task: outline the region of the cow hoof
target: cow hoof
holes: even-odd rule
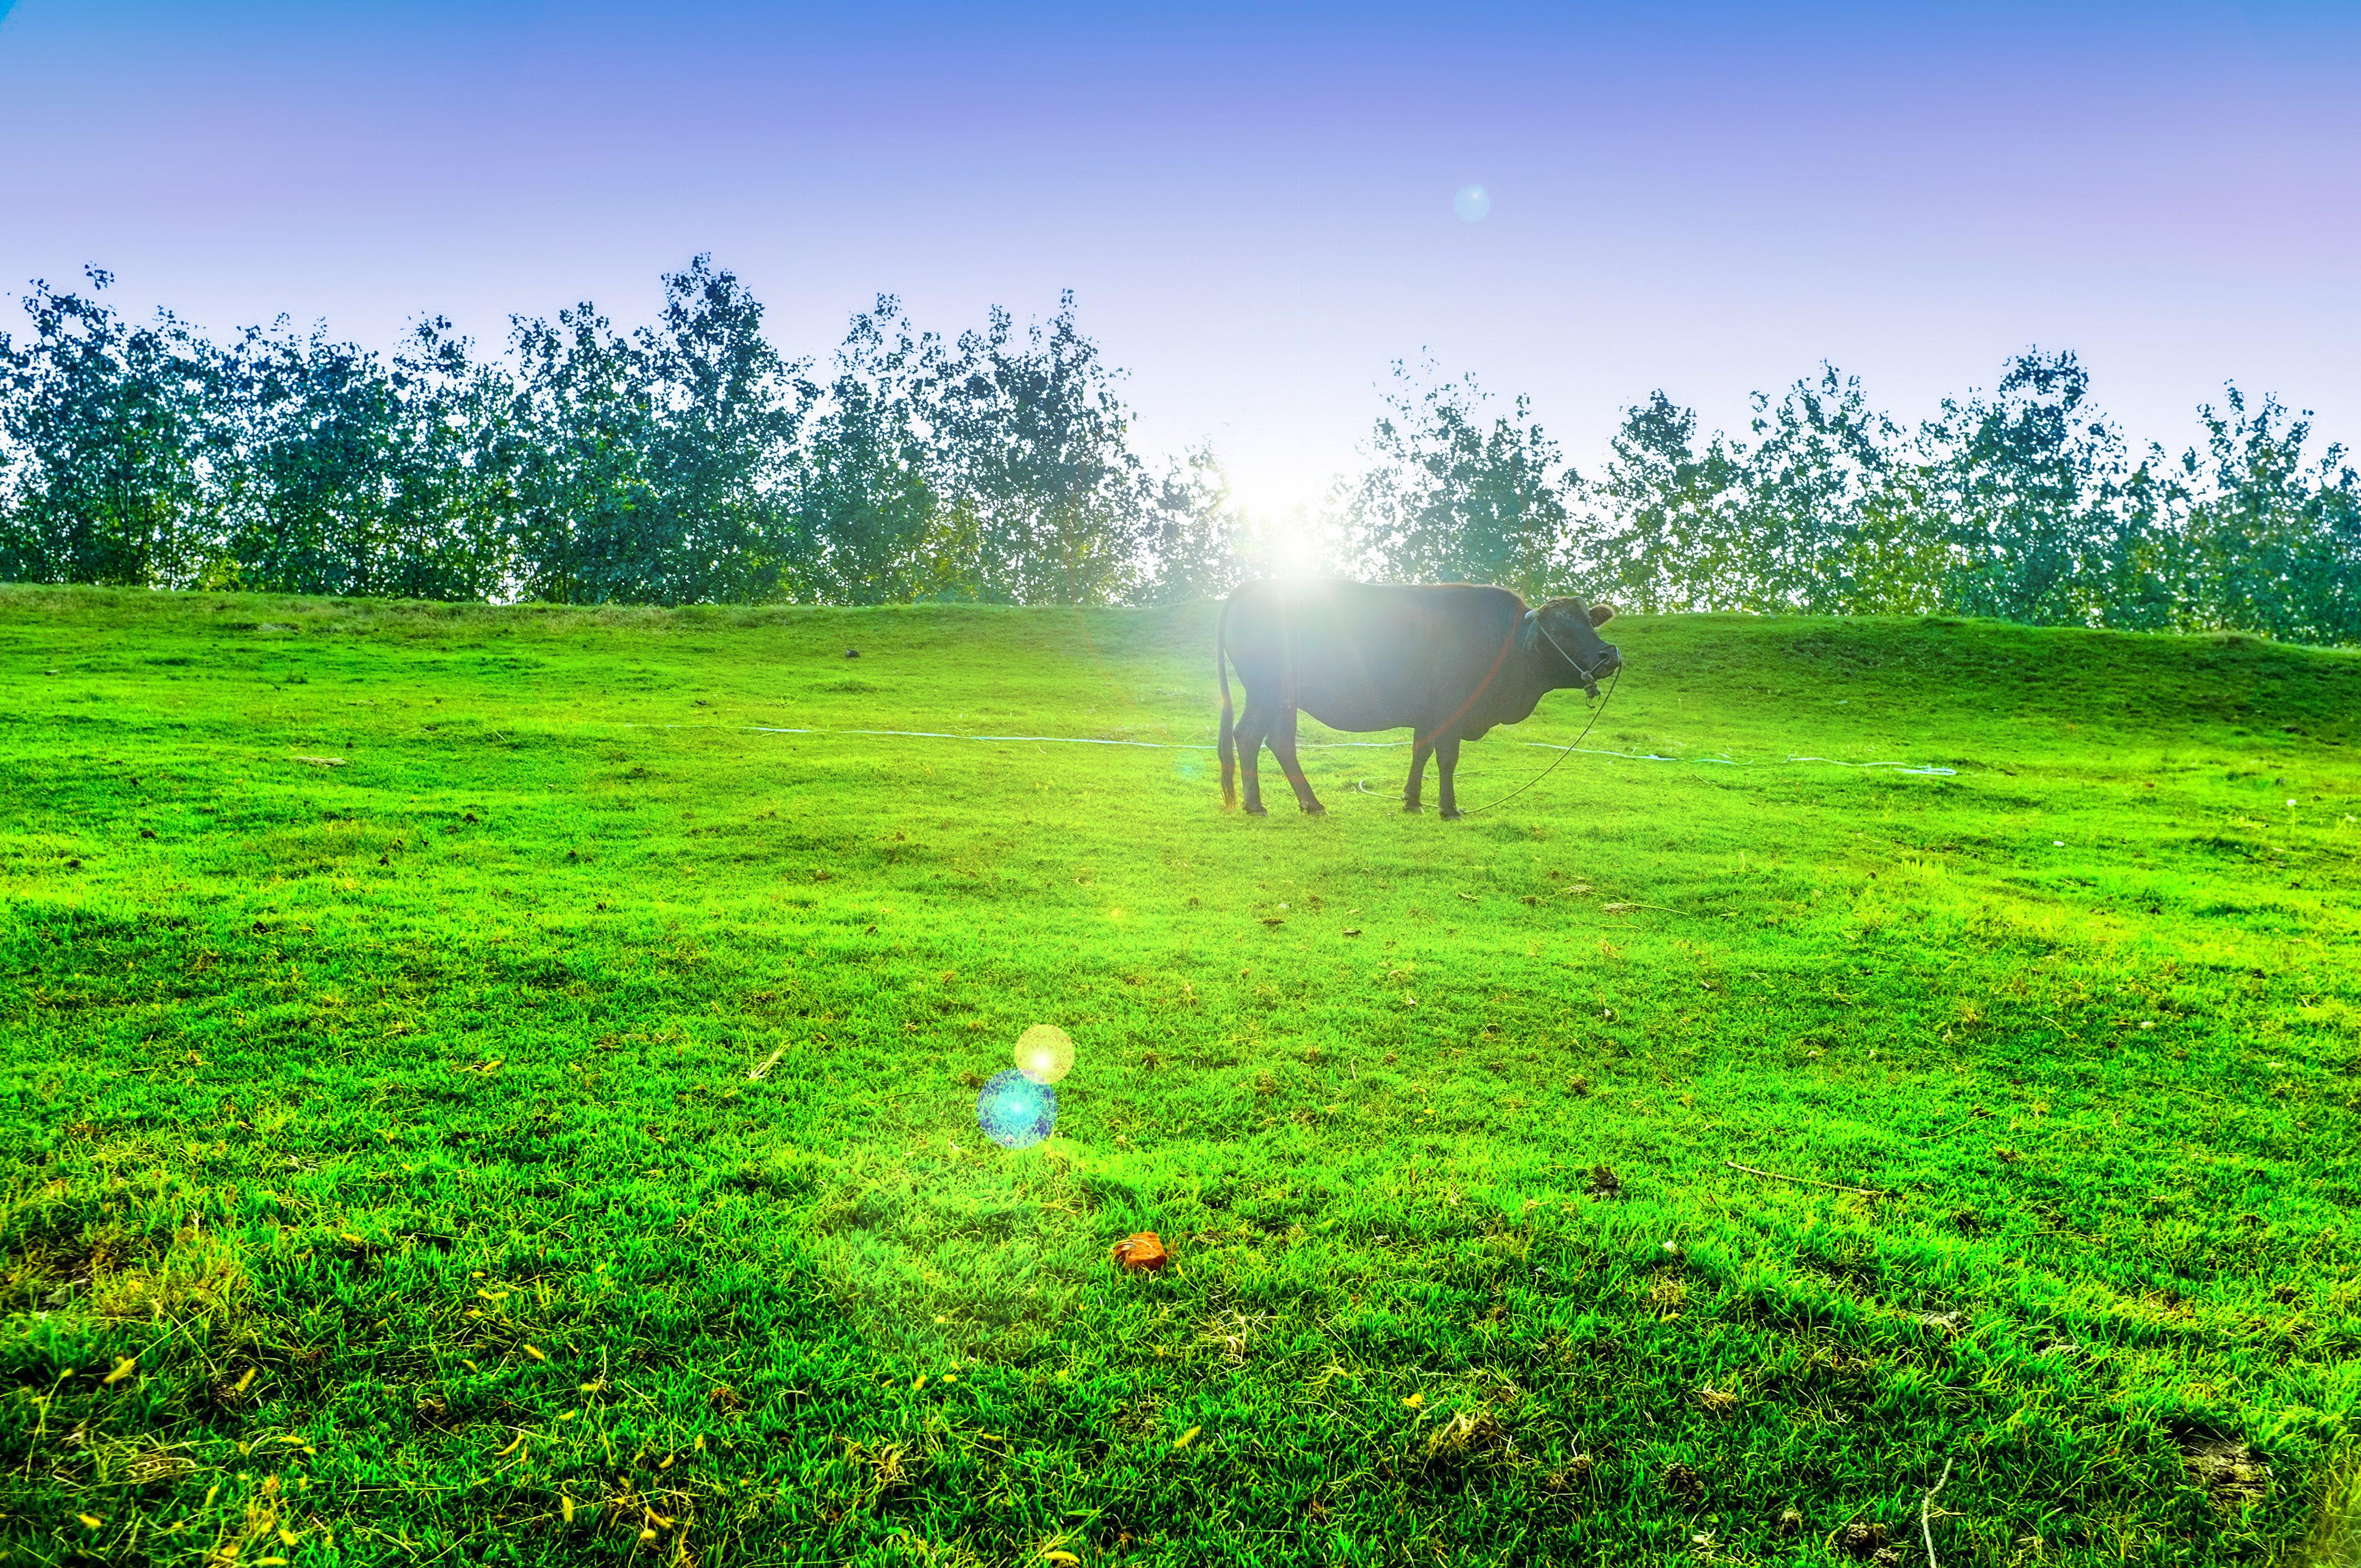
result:
[[[1267,808],[1259,804],[1250,804],[1243,807],[1245,814],[1258,817],[1268,816]]]
[[[1460,819],[1464,814],[1455,808],[1444,808],[1439,814],[1442,819],[1448,821]]]
[[[1420,814],[1424,809],[1420,802],[1412,801],[1406,801],[1400,809],[1406,814]]]
[[[1324,805],[1315,802],[1303,806],[1302,810],[1305,815],[1314,817],[1324,817],[1327,813]]]

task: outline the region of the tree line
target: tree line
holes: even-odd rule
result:
[[[1951,611],[2040,623],[2246,630],[2301,641],[2361,641],[2361,486],[2343,447],[2316,445],[2308,418],[2232,388],[2200,412],[2205,444],[2177,455],[2135,444],[2092,403],[2088,374],[2072,356],[2029,352],[1913,428],[1873,408],[1857,379],[1827,367],[1774,398],[1758,393],[1747,432],[1703,433],[1696,414],[1659,392],[1626,411],[1598,469],[1578,473],[1522,399],[1500,405],[1472,381],[1400,365],[1354,472],[1339,477],[1317,513],[1280,525],[1244,516],[1210,447],[1158,461],[1140,453],[1121,377],[1079,324],[1070,294],[1051,319],[1020,330],[1005,310],[953,337],[920,329],[890,296],[857,315],[827,360],[786,357],[763,334],[763,309],[737,277],[703,256],[663,280],[662,310],[649,326],[623,332],[590,304],[512,323],[497,354],[429,317],[385,353],[280,322],[217,339],[169,313],[134,323],[111,307],[102,269],[73,291],[32,284],[21,332],[0,334],[0,576],[7,580],[561,603],[1155,603],[1218,595],[1265,563],[1279,532],[1314,537],[1329,568],[1397,579],[1499,581],[1533,595],[1574,591],[1640,608],[1824,614]]]
[[[1367,450],[1376,461],[1339,485],[1333,508],[1340,546],[1362,561],[1414,576],[1500,581],[1540,592],[1572,587],[1650,610],[1714,609],[1816,614],[1954,612],[2022,621],[2142,630],[2234,630],[2305,642],[2361,642],[2361,484],[2345,446],[2315,444],[2309,417],[2226,386],[2223,402],[2198,409],[2204,444],[2174,455],[2154,443],[2139,449],[2091,400],[2089,374],[2072,355],[2026,351],[2009,361],[1994,389],[1944,400],[1935,416],[1909,429],[1871,404],[1858,379],[1827,367],[1774,398],[1756,393],[1747,433],[1701,434],[1697,415],[1659,392],[1626,411],[1597,475],[1576,473],[1522,402],[1492,412],[1472,381],[1443,382],[1401,371]]]

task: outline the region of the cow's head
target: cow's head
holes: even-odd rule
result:
[[[1592,697],[1598,696],[1598,680],[1620,669],[1620,658],[1616,647],[1604,641],[1597,630],[1616,613],[1610,605],[1590,606],[1576,598],[1554,598],[1527,611],[1522,630],[1525,644],[1549,686],[1582,685]]]

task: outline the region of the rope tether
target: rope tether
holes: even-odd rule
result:
[[[770,734],[937,739],[980,742],[1095,745],[1156,750],[1213,751],[1218,749],[1212,744],[1153,741],[1093,737],[974,734],[873,729],[837,729],[707,723],[653,723],[617,721],[619,727],[668,729],[725,729]],[[1806,763],[1820,763],[1863,770],[1890,770],[1916,776],[1955,776],[1958,769],[1938,765],[1922,766],[1893,762],[1855,762],[1811,755],[1792,754],[1771,762],[1757,762],[1719,755],[1683,757],[1583,748],[1578,741],[1571,746],[1543,741],[1523,741],[1525,746],[1627,760],[1663,762],[1690,762],[1738,767]],[[1409,740],[1373,741],[1298,741],[1299,749],[1397,749],[1411,745]]]
[[[1495,808],[1515,798],[1545,778],[1569,756],[1576,751],[1611,699],[1620,676],[1620,666],[1611,677],[1606,693],[1592,709],[1588,719],[1575,743],[1562,751],[1544,770],[1509,794],[1481,806],[1461,812],[1463,817]]]

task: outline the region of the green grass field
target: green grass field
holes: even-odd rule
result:
[[[1224,814],[1211,751],[847,735],[862,728],[1212,742],[1212,610],[575,611],[0,589],[0,1547],[22,1563],[1990,1563],[2352,1562],[2361,1429],[2361,654],[1950,622],[1627,617],[1615,630],[1630,667],[1587,744],[1674,762],[1578,754],[1508,807],[1453,825],[1398,811],[1403,749],[1307,751],[1328,817]],[[974,1093],[1038,1021],[1077,1040],[1053,1140],[1013,1154],[977,1135]],[[1586,711],[1565,692],[1467,751],[1462,799],[1480,806],[1543,768]],[[1122,1275],[1108,1248],[1150,1228],[1172,1249],[1166,1275]],[[1786,760],[1940,764],[1952,777]]]

